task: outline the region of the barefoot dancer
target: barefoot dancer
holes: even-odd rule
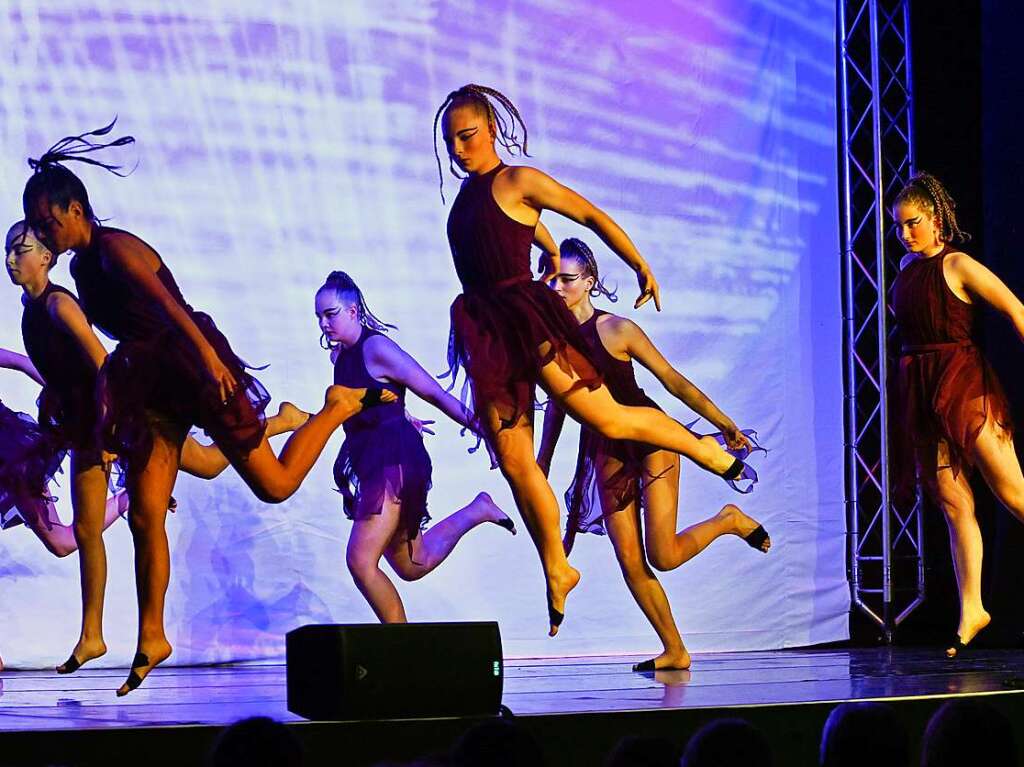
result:
[[[764,528],[734,505],[725,505],[718,514],[676,533],[676,523],[679,492],[679,457],[674,453],[636,442],[606,439],[582,427],[574,481],[565,496],[568,513],[564,546],[569,554],[577,532],[608,533],[627,586],[664,645],[660,656],[633,666],[636,671],[689,668],[690,658],[676,627],[665,592],[650,567],[667,572],[692,559],[717,538],[728,533],[739,536],[753,547],[766,552],[771,545]],[[625,405],[658,407],[637,384],[633,368],[634,358],[652,372],[672,395],[720,429],[731,449],[750,450],[749,439],[701,391],[671,366],[638,325],[627,319],[594,308],[590,297],[602,295],[613,301],[618,299],[600,280],[596,261],[588,245],[577,239],[568,239],[561,244],[558,272],[550,283],[575,316],[613,398]],[[564,412],[549,400],[537,462],[547,476],[564,420]],[[592,504],[595,488],[601,503]],[[642,507],[643,531],[639,520]]]
[[[961,611],[957,632],[945,654],[955,658],[991,620],[981,599],[982,542],[969,481],[970,470],[976,466],[996,498],[1018,518],[1024,521],[1024,478],[1015,452],[1007,400],[996,377],[974,342],[975,302],[985,302],[1005,315],[1024,339],[1024,305],[994,273],[956,247],[970,238],[958,228],[953,200],[940,182],[928,173],[915,176],[898,194],[892,212],[907,252],[893,286],[893,305],[903,347],[899,362],[896,408],[899,428],[894,431],[904,437],[900,488],[905,492],[913,482],[913,465],[925,490],[934,497],[946,516],[959,592]]]
[[[102,534],[113,518],[110,507],[127,507],[127,495],[121,494],[116,503],[106,500],[111,460],[96,447],[96,418],[95,395],[97,374],[107,355],[71,292],[49,280],[49,274],[57,259],[22,221],[10,227],[5,240],[6,266],[12,282],[23,289],[22,331],[25,348],[45,387],[40,397],[40,424],[52,443],[71,453],[74,545],[79,549],[82,591],[82,628],[79,640],[66,662],[56,668],[59,673],[74,673],[83,663],[106,654],[102,633],[102,619],[107,567]],[[217,476],[229,463],[216,446],[202,446],[189,436],[180,457],[185,471],[205,477]],[[268,433],[293,429],[303,416],[291,403],[283,403],[282,414],[268,419]]]
[[[539,170],[524,166],[506,167],[495,152],[496,139],[507,149],[526,153],[526,130],[514,105],[497,91],[471,84],[449,94],[435,116],[435,130],[440,120],[453,175],[456,163],[467,176],[451,209],[447,227],[455,268],[465,291],[453,302],[449,363],[453,382],[459,368],[465,368],[477,414],[540,555],[546,582],[551,637],[555,635],[563,618],[565,599],[581,576],[567,561],[560,536],[558,503],[534,457],[532,415],[535,385],[539,383],[569,415],[606,437],[642,441],[686,456],[708,470],[731,479],[740,476],[746,468],[712,439],[702,440],[657,409],[619,405],[603,384],[576,321],[561,299],[542,283],[531,279],[530,249],[541,210],[552,210],[590,228],[637,273],[641,292],[636,307],[653,298],[659,307],[658,287],[651,270],[623,230],[607,214]],[[516,136],[517,125],[523,129],[522,143]]]
[[[487,493],[479,493],[471,503],[428,529],[427,494],[431,486],[432,466],[421,435],[404,414],[406,388],[463,426],[475,430],[472,415],[392,339],[385,335],[389,327],[370,312],[358,287],[345,272],[333,271],[316,295],[316,315],[334,359],[334,383],[352,387],[381,386],[397,395],[396,401],[355,415],[344,424],[346,438],[335,464],[335,480],[344,497],[345,514],[354,521],[345,559],[354,581],[382,623],[406,622],[407,617],[398,591],[379,565],[382,555],[405,582],[420,579],[443,562],[466,533],[486,521],[498,524],[515,533],[513,523],[493,502]]]
[[[208,315],[194,310],[186,303],[170,271],[157,252],[133,234],[99,225],[82,181],[61,163],[79,159],[116,172],[118,168],[83,155],[108,146],[121,146],[134,140],[128,136],[106,145],[93,143],[89,137],[108,134],[113,124],[95,132],[65,139],[30,164],[34,171],[22,193],[26,220],[51,252],[76,251],[71,267],[83,308],[89,320],[120,344],[104,363],[99,382],[105,447],[117,453],[126,464],[139,605],[139,635],[131,672],[117,693],[124,696],[173,651],[164,629],[164,600],[171,567],[164,521],[186,436],[192,424],[203,427],[259,499],[280,503],[296,490],[338,425],[362,408],[361,399],[377,402],[383,394],[330,387],[323,408],[292,435],[278,459],[266,438],[263,412],[269,398],[261,384],[251,375]]]

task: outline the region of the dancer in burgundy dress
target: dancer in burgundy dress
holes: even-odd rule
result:
[[[106,577],[106,556],[101,534],[127,506],[127,496],[122,490],[107,501],[111,457],[96,447],[96,376],[107,356],[73,293],[49,280],[49,274],[57,259],[22,221],[9,228],[5,241],[6,267],[12,282],[23,289],[22,336],[29,358],[44,387],[39,400],[39,422],[52,452],[61,455],[71,453],[73,531],[58,525],[58,529],[73,538],[74,547],[61,544],[67,551],[79,550],[82,587],[82,633],[68,660],[56,669],[61,673],[73,673],[84,663],[105,654],[106,646],[102,637],[102,616]],[[216,445],[201,445],[190,436],[183,446],[181,461],[183,470],[204,478],[216,477],[229,463]],[[307,416],[290,403],[283,403],[278,414],[267,419],[268,434],[297,429]],[[46,535],[52,538],[55,529],[51,526]]]
[[[717,538],[728,533],[743,538],[750,546],[766,552],[771,545],[765,529],[731,503],[724,506],[718,514],[676,533],[680,459],[675,453],[634,441],[610,440],[585,427],[581,429],[575,477],[565,496],[568,515],[564,543],[569,554],[577,533],[608,534],[627,585],[664,646],[661,655],[633,666],[636,671],[689,668],[690,658],[675,623],[666,594],[652,570],[671,571],[696,556]],[[668,362],[637,324],[630,320],[595,308],[590,299],[601,295],[614,302],[618,297],[601,282],[595,257],[586,243],[574,238],[561,242],[558,271],[549,283],[573,313],[612,395],[621,405],[659,407],[637,384],[633,367],[634,358],[656,375],[667,391],[718,428],[733,443],[744,444],[745,454],[751,449],[748,437],[717,406]],[[565,413],[551,400],[546,410],[538,463],[547,476]]]
[[[460,367],[465,369],[476,413],[540,555],[546,583],[550,633],[554,637],[563,618],[565,599],[581,577],[568,563],[560,536],[558,503],[534,456],[532,417],[535,385],[539,383],[569,415],[606,437],[642,441],[682,454],[706,469],[726,478],[738,478],[747,468],[711,438],[702,439],[655,408],[620,406],[602,382],[591,352],[566,304],[542,282],[531,280],[530,250],[541,210],[552,210],[590,228],[636,272],[641,292],[636,307],[652,299],[660,309],[658,286],[650,269],[627,235],[607,214],[539,170],[524,166],[507,167],[497,156],[495,140],[509,150],[526,153],[526,129],[514,105],[496,90],[469,84],[449,94],[435,116],[435,134],[439,120],[453,175],[456,164],[467,175],[451,209],[447,229],[455,267],[464,292],[452,303],[449,372],[454,380]]]
[[[266,438],[264,410],[270,398],[209,317],[187,305],[168,267],[154,249],[131,233],[102,226],[93,211],[85,186],[63,163],[78,159],[116,172],[118,168],[85,155],[106,147],[123,145],[135,140],[127,136],[105,145],[94,143],[91,138],[108,134],[113,124],[97,131],[61,140],[31,165],[34,171],[22,193],[26,221],[51,252],[76,251],[71,267],[82,305],[89,320],[119,344],[103,365],[98,381],[103,447],[117,453],[124,462],[131,507],[130,524],[134,540],[139,619],[137,650],[129,676],[117,693],[123,695],[136,688],[147,674],[172,653],[162,620],[170,567],[165,518],[185,439],[192,424],[202,427],[229,459],[235,469],[261,501],[281,502],[295,491],[340,423],[366,405],[389,399],[394,395],[334,386],[328,389],[324,407],[292,435],[278,458]]]
[[[907,252],[893,286],[893,305],[903,346],[898,369],[894,432],[903,440],[898,446],[899,488],[905,492],[913,483],[915,465],[921,486],[936,500],[946,516],[959,591],[961,611],[957,632],[945,653],[951,658],[958,656],[991,619],[981,599],[982,542],[969,481],[970,470],[977,467],[994,495],[1016,516],[1024,522],[1024,478],[1015,450],[1007,400],[997,379],[975,342],[976,303],[985,302],[1006,316],[1024,339],[1024,305],[996,275],[956,246],[969,238],[958,226],[953,199],[938,180],[924,172],[914,177],[897,196],[892,212]]]
[[[335,481],[343,496],[345,514],[354,521],[346,552],[346,563],[358,588],[382,623],[406,622],[406,613],[398,591],[379,565],[383,556],[403,581],[419,580],[442,563],[465,533],[486,522],[495,523],[515,533],[514,524],[486,493],[480,492],[471,502],[428,529],[427,495],[432,482],[432,465],[421,434],[405,415],[405,396],[408,389],[465,428],[477,430],[471,413],[439,386],[436,380],[386,334],[389,327],[370,312],[358,287],[345,272],[332,272],[316,295],[316,314],[334,362],[334,383],[350,387],[381,386],[397,396],[394,402],[367,410],[348,419],[343,426],[346,438],[335,463]]]

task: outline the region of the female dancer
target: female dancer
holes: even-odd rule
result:
[[[530,249],[542,209],[555,211],[593,230],[621,258],[636,271],[641,292],[636,307],[652,299],[660,310],[658,286],[650,269],[624,231],[607,214],[539,170],[524,166],[506,167],[496,154],[496,139],[508,150],[527,151],[526,129],[514,105],[496,90],[469,84],[449,94],[435,116],[435,130],[440,120],[453,174],[456,165],[468,175],[451,209],[447,229],[455,267],[464,291],[453,303],[449,362],[453,383],[459,367],[465,367],[475,410],[537,548],[545,574],[551,636],[555,635],[563,618],[565,599],[581,577],[568,563],[559,532],[558,503],[534,456],[532,417],[534,387],[538,382],[569,415],[607,438],[641,441],[685,455],[706,469],[729,479],[741,476],[746,467],[711,438],[701,439],[657,409],[619,405],[602,383],[593,358],[573,316],[554,292],[531,278]],[[517,123],[524,130],[521,144],[516,136]]]
[[[127,507],[127,495],[119,492],[116,503],[106,500],[111,460],[96,447],[96,419],[95,394],[97,374],[107,355],[72,293],[49,280],[49,272],[58,259],[38,241],[34,233],[21,221],[9,228],[5,241],[6,267],[12,282],[23,289],[22,334],[33,369],[45,386],[39,400],[41,427],[55,451],[72,453],[73,540],[80,553],[83,610],[81,637],[66,662],[57,668],[59,673],[73,673],[84,663],[105,654],[107,648],[102,638],[103,597],[106,583],[106,556],[101,534],[115,517],[110,508]],[[217,446],[202,446],[189,436],[183,448],[181,460],[184,471],[206,478],[215,477],[229,464]],[[267,419],[268,433],[295,430],[307,416],[289,403],[283,403],[278,415]]]
[[[34,171],[22,193],[26,220],[50,252],[76,251],[71,267],[85,314],[107,335],[121,342],[104,363],[99,382],[105,447],[116,452],[126,464],[139,603],[139,635],[131,672],[117,695],[130,693],[172,650],[164,629],[163,613],[170,563],[164,520],[186,436],[193,423],[204,428],[256,495],[266,502],[281,502],[296,490],[335,429],[364,406],[394,396],[339,387],[328,388],[324,407],[292,435],[278,459],[267,440],[263,415],[269,397],[259,382],[252,377],[208,315],[193,310],[185,301],[167,265],[152,248],[132,233],[100,226],[82,181],[61,163],[78,159],[116,172],[119,168],[82,155],[110,146],[133,142],[129,136],[105,145],[92,143],[88,137],[108,134],[113,124],[97,131],[64,139],[30,164]]]
[[[690,657],[677,630],[666,595],[648,563],[660,571],[672,570],[696,556],[715,539],[726,534],[738,535],[753,547],[767,552],[771,542],[763,528],[733,504],[726,504],[718,514],[676,533],[676,522],[679,488],[679,455],[646,444],[604,438],[585,427],[581,431],[575,478],[565,496],[568,515],[564,545],[568,555],[577,532],[608,533],[628,588],[660,638],[664,652],[633,667],[639,671],[689,668]],[[594,308],[590,297],[602,295],[614,302],[618,297],[601,282],[591,248],[578,239],[567,239],[560,244],[559,270],[549,283],[574,315],[613,397],[623,405],[659,407],[637,386],[632,361],[637,360],[657,376],[668,392],[720,429],[731,443],[749,445],[746,435],[709,398],[670,365],[635,322]],[[552,399],[546,409],[538,463],[547,477],[565,414]],[[596,489],[600,500],[599,508],[591,502]],[[643,510],[643,534],[640,523],[640,506]]]
[[[999,382],[974,341],[975,303],[982,300],[1005,315],[1024,339],[1024,305],[995,274],[955,246],[970,238],[958,228],[953,199],[937,179],[925,172],[914,176],[896,197],[892,213],[907,252],[893,286],[893,305],[903,345],[899,362],[896,410],[902,417],[896,432],[904,437],[901,485],[904,492],[913,481],[912,466],[925,489],[934,497],[946,516],[959,592],[961,612],[956,636],[946,651],[948,658],[958,657],[991,619],[981,600],[982,541],[968,477],[970,469],[977,466],[993,494],[1016,516],[1024,522],[1024,478],[1015,452],[1008,403]]]
[[[399,594],[378,564],[383,556],[403,581],[418,580],[442,563],[465,533],[485,522],[494,522],[515,534],[514,524],[484,491],[478,494],[471,503],[428,529],[427,494],[431,486],[432,465],[418,430],[405,416],[405,394],[408,389],[466,428],[477,430],[472,415],[410,356],[385,334],[390,327],[371,314],[358,287],[345,272],[333,271],[315,296],[315,311],[334,362],[334,383],[352,387],[382,386],[396,395],[396,401],[355,415],[343,424],[346,438],[335,463],[335,480],[344,498],[345,514],[354,521],[345,560],[356,584],[382,623],[406,622],[406,613]]]

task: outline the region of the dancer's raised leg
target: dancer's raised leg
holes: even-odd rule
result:
[[[716,514],[677,532],[680,460],[676,454],[666,451],[659,451],[646,456],[644,463],[645,477],[657,477],[655,481],[646,482],[644,488],[644,525],[646,552],[651,566],[660,571],[670,571],[695,557],[720,536],[731,534],[743,538],[753,532],[759,524],[733,504],[727,504]],[[766,552],[770,546],[770,538],[763,547]]]
[[[440,565],[448,556],[462,537],[477,526],[490,522],[510,526],[511,520],[493,501],[489,494],[481,491],[471,503],[438,522],[411,541],[411,555],[409,542],[402,540],[393,540],[385,553],[388,562],[399,576],[406,581],[414,581],[420,579]]]

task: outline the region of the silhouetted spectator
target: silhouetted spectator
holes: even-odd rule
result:
[[[946,702],[931,718],[925,732],[922,747],[921,767],[962,767],[966,765],[989,765],[1001,767],[1015,767],[1018,763],[1016,748],[1012,725],[1006,717],[990,704],[980,700],[965,699]]]
[[[681,763],[682,767],[772,767],[773,760],[769,743],[763,734],[746,720],[729,718],[716,720],[702,727],[691,737],[686,746]]]
[[[669,740],[662,738],[635,736],[623,737],[610,754],[605,763],[605,767],[678,767],[680,756],[680,749]]]
[[[221,732],[212,749],[210,761],[212,767],[300,767],[303,761],[301,744],[286,726],[268,717],[251,717],[234,723]]]
[[[483,722],[474,726],[461,737],[454,747],[451,759],[453,767],[543,767],[544,763],[543,753],[537,741],[531,733],[515,721],[504,719],[496,719]]]
[[[892,707],[883,703],[871,702],[843,703],[832,710],[823,729],[819,755],[821,767],[860,767],[865,764],[874,767],[909,767],[909,746],[907,733]]]

